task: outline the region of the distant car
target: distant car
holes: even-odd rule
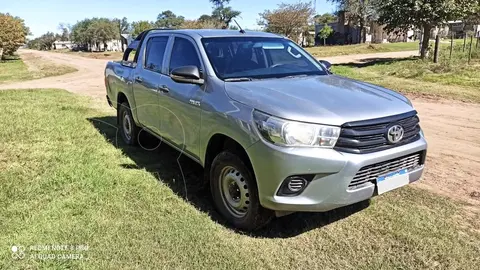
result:
[[[129,146],[137,143],[139,130],[143,129],[158,137],[204,167],[216,208],[233,226],[247,230],[258,229],[275,217],[298,211],[326,211],[358,202],[418,180],[423,172],[427,146],[416,112],[407,98],[391,90],[334,75],[329,71],[330,65],[327,61],[318,61],[289,39],[268,33],[249,31],[243,32],[226,30],[150,30],[142,33],[129,46],[122,61],[107,63],[105,74],[108,103],[118,110],[118,122],[123,139]]]

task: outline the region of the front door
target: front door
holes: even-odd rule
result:
[[[182,150],[194,158],[199,158],[199,136],[201,121],[201,103],[204,93],[203,86],[185,83],[177,83],[169,77],[161,87],[168,89],[168,93],[160,97],[159,103],[167,109],[164,119],[164,129],[167,133],[163,136],[171,142],[175,144]],[[175,36],[169,60],[169,75],[173,69],[184,66],[197,66],[200,70],[204,70],[199,56],[198,49],[194,41],[187,37]]]

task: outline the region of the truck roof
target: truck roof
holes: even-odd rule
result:
[[[246,36],[253,37],[251,36],[260,37],[282,37],[278,35],[266,32],[246,30],[243,34],[238,30],[212,29],[154,29],[150,31],[153,32],[163,33],[167,32],[178,33],[182,33],[193,36],[196,35],[200,37],[221,37]]]

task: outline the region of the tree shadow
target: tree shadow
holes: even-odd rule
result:
[[[124,143],[119,133],[117,133],[116,117],[112,116],[96,117],[87,119],[107,141],[117,148],[135,162],[135,164],[120,164],[123,169],[145,169],[159,181],[166,185],[176,194],[198,209],[206,213],[215,221],[226,227],[231,228],[224,218],[215,210],[211,197],[208,183],[204,181],[204,171],[201,166],[160,140],[144,131],[140,132],[140,147],[129,146]],[[254,232],[246,233],[238,231],[236,232],[254,237],[277,238],[286,238],[295,236],[310,230],[322,227],[347,217],[368,207],[370,201],[365,201],[353,205],[322,213],[295,213],[275,219],[263,229]]]
[[[19,60],[21,59],[19,55],[3,55],[0,60],[0,62],[6,62]]]
[[[416,57],[398,58],[383,58],[377,57],[375,58],[367,58],[361,59],[356,62],[345,63],[341,64],[333,64],[333,66],[344,66],[349,67],[362,68],[371,66],[376,65],[389,65],[398,62],[415,60],[420,58]]]

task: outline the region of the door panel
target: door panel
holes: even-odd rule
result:
[[[153,127],[153,128],[157,125],[155,122],[156,117],[154,109],[158,104],[158,93],[157,89],[158,83],[153,79],[149,76],[145,76],[145,71],[140,72],[136,71],[134,75],[133,87],[133,91],[135,100],[136,108],[131,108],[132,110],[136,110],[138,116],[138,120],[141,125],[148,128]]]
[[[165,75],[161,74],[164,64],[165,53],[169,38],[170,37],[164,35],[162,36],[152,36],[145,40],[143,47],[140,52],[136,70],[134,75],[133,90],[137,106],[137,108],[131,108],[137,110],[138,115],[138,119],[141,125],[160,135],[162,119],[165,110],[159,105],[159,86],[164,80],[169,79]]]
[[[168,78],[165,84],[169,89],[168,94],[164,94],[159,97],[159,102],[162,107],[167,108],[163,120],[163,124],[165,132],[164,134],[165,138],[176,145],[180,148],[196,158],[198,158],[199,144],[199,134],[201,122],[201,102],[204,92],[200,86],[192,84],[183,84],[174,82],[172,79]]]
[[[201,101],[204,95],[203,86],[185,83],[178,83],[167,77],[164,86],[169,89],[168,93],[164,93],[159,96],[159,102],[167,111],[163,119],[164,131],[165,129],[164,137],[186,152],[191,156],[198,159],[199,155],[199,134],[201,122]],[[169,60],[169,73],[173,69],[182,66],[194,65],[203,71],[203,66],[199,57],[198,48],[193,40],[177,36],[174,39],[171,54]]]

